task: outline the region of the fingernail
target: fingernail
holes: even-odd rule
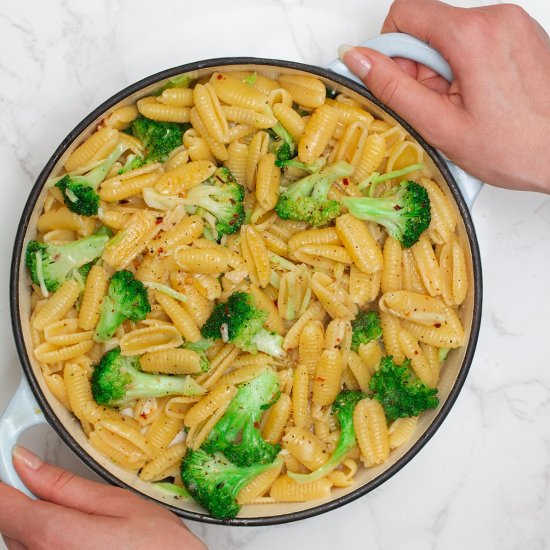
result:
[[[338,48],[338,53],[341,60],[347,65],[349,69],[357,75],[360,79],[364,79],[368,74],[372,65],[367,56],[355,47],[344,44]]]
[[[36,455],[29,450],[23,447],[16,445],[13,450],[12,454],[14,459],[23,463],[28,468],[33,470],[37,470],[44,462]]]

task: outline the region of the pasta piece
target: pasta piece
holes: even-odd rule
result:
[[[196,131],[206,142],[213,156],[220,161],[225,161],[228,157],[227,150],[224,144],[213,137],[209,132],[206,126],[203,122],[196,108],[192,108],[190,118],[192,126]]]
[[[452,263],[453,267],[452,274],[452,288],[454,303],[458,305],[462,304],[466,297],[468,289],[468,278],[466,265],[466,261],[463,249],[457,241],[452,241]]]
[[[349,103],[345,103],[338,99],[338,95],[336,99],[327,98],[326,104],[337,110],[338,114],[338,121],[344,125],[348,125],[355,122],[359,122],[368,129],[370,130],[374,118],[368,111]]]
[[[181,463],[186,453],[187,449],[186,445],[183,442],[170,447],[156,456],[156,457],[145,465],[140,471],[139,476],[143,481],[159,481],[165,479],[175,469],[179,469]]]
[[[155,183],[161,176],[157,173],[152,172],[140,175],[133,178],[121,180],[112,179],[108,184],[104,183],[100,188],[99,193],[101,200],[108,202],[115,202],[127,199],[134,196],[140,195],[145,188],[153,187]]]
[[[419,416],[414,417],[402,418],[396,419],[390,426],[388,430],[390,449],[394,449],[405,444],[411,437],[415,431]]]
[[[86,432],[90,430],[90,425],[85,416],[84,412],[88,403],[93,401],[93,399],[90,382],[85,371],[76,364],[72,363],[67,363],[64,368],[63,373],[63,378],[66,394],[72,413],[81,421]]]
[[[173,374],[195,374],[201,372],[201,362],[199,354],[193,350],[176,348],[167,350],[147,353],[140,357],[140,364],[142,371],[154,373]]]
[[[348,293],[341,287],[335,286],[335,282],[331,278],[320,273],[315,273],[311,278],[311,287],[312,291],[330,316],[334,319],[336,318],[349,319],[354,319],[357,312],[357,307],[351,300]]]
[[[335,228],[333,227],[326,227],[328,228],[316,229],[310,229],[293,234],[288,241],[288,246],[291,251],[294,251],[306,245],[333,245],[337,246],[342,244]]]
[[[304,428],[297,427],[293,427],[288,429],[282,439],[283,447],[301,463],[312,471],[316,470],[324,464],[328,460],[329,454],[321,440],[308,430]]]
[[[304,502],[312,500],[330,498],[330,490],[332,486],[332,482],[326,478],[322,478],[312,482],[306,483],[300,483],[292,479],[286,475],[282,475],[276,479],[271,488],[270,495],[277,502]]]
[[[429,326],[446,323],[449,309],[441,300],[426,295],[405,291],[396,291],[383,294],[379,302],[380,310],[389,313],[403,319]]]
[[[44,337],[45,341],[56,346],[68,346],[92,339],[92,330],[86,331],[79,330],[77,318],[70,318],[57,321],[46,326],[44,330]]]
[[[342,356],[339,350],[335,349],[327,349],[322,353],[315,375],[313,385],[312,402],[318,405],[329,405],[333,403],[341,389],[343,366]]]
[[[108,284],[108,279],[105,271],[103,267],[96,264],[91,269],[87,277],[79,313],[78,321],[78,325],[85,330],[93,330],[98,322],[102,300],[106,293]]]
[[[231,142],[227,149],[228,157],[224,164],[231,172],[237,182],[244,186],[246,185],[246,170],[248,155],[248,146],[236,140]]]
[[[183,420],[174,418],[167,415],[163,412],[159,413],[151,424],[145,435],[148,446],[152,450],[153,456],[158,454],[161,451],[167,448],[174,438],[183,428]]]
[[[255,306],[260,309],[267,312],[268,316],[264,324],[267,329],[268,330],[275,333],[280,334],[284,332],[284,327],[283,320],[280,315],[278,310],[273,301],[260,289],[256,285],[251,285],[249,289],[250,294],[254,297]]]
[[[289,91],[292,96],[293,100],[301,106],[313,109],[319,107],[325,103],[326,92],[325,87],[322,81],[315,77],[297,74],[283,74],[278,76],[278,82],[281,87]]]
[[[188,245],[201,236],[204,229],[204,223],[201,217],[197,215],[191,215],[184,218],[172,228],[159,234],[152,244],[151,251],[160,254],[166,253],[173,250],[181,245]]]
[[[199,328],[192,317],[189,314],[180,304],[177,300],[158,291],[155,295],[157,301],[172,321],[176,328],[186,341],[191,342],[198,342],[201,338],[201,334]]]
[[[129,356],[140,355],[148,352],[161,351],[181,346],[183,342],[181,335],[175,326],[163,324],[158,326],[151,326],[132,331],[124,335],[119,341],[122,356]]]
[[[298,347],[300,335],[304,327],[309,321],[314,320],[322,321],[325,316],[325,310],[319,302],[313,301],[308,307],[307,309],[294,324],[288,332],[283,343],[283,349],[288,350]]]
[[[71,172],[85,166],[104,158],[114,149],[118,140],[119,132],[113,128],[107,126],[94,133],[88,138],[71,153],[64,165],[66,171]]]
[[[105,126],[113,128],[117,130],[123,130],[127,128],[133,120],[137,118],[139,114],[137,107],[134,105],[127,105],[117,109],[110,114],[105,120]]]
[[[186,427],[195,427],[202,423],[224,404],[230,402],[237,390],[234,386],[226,385],[217,385],[216,387],[190,408],[185,417],[184,422]]]
[[[228,104],[248,109],[252,109],[256,111],[263,112],[267,105],[267,96],[245,83],[231,75],[216,72],[210,77],[210,82],[220,100]]]
[[[95,222],[93,218],[78,215],[69,211],[67,207],[62,207],[55,210],[51,210],[40,215],[37,222],[37,228],[40,233],[44,234],[54,230],[71,230],[76,232],[83,236],[87,236],[92,234],[95,228]]]
[[[66,409],[71,410],[70,402],[68,398],[63,376],[56,373],[48,375],[44,373],[44,380],[47,386],[50,391]]]
[[[305,126],[305,121],[291,106],[280,103],[273,105],[273,113],[280,123],[290,134],[295,141],[299,141],[304,132]]]
[[[361,271],[356,265],[352,265],[350,269],[349,284],[349,294],[352,301],[360,307],[370,303],[374,301],[378,295],[380,288],[382,271],[377,271],[371,274]]]
[[[441,272],[431,244],[424,233],[417,243],[412,246],[412,251],[416,261],[416,265],[425,287],[428,292],[431,296],[437,296],[441,294],[442,280]]]
[[[311,163],[320,157],[328,144],[330,139],[334,132],[338,118],[338,114],[336,110],[327,105],[322,105],[315,110],[306,125],[304,131],[298,145],[298,157],[300,161],[307,164]]]
[[[256,188],[256,197],[259,205],[266,211],[273,209],[277,203],[279,195],[279,188],[281,171],[279,167],[275,165],[275,155],[270,153],[261,156],[257,165]]]
[[[186,248],[180,247],[174,254],[175,261],[182,270],[193,273],[197,273],[217,275],[228,271],[228,255],[224,250],[208,249]]]
[[[298,351],[300,364],[304,365],[307,369],[310,376],[313,377],[322,354],[324,346],[324,341],[325,337],[322,323],[318,320],[310,320],[304,327],[300,335]]]
[[[355,166],[355,170],[351,177],[352,182],[358,184],[375,171],[380,165],[386,154],[386,143],[380,134],[370,134],[367,138],[360,156]]]
[[[368,371],[371,375],[377,370],[378,370],[380,362],[383,356],[384,355],[380,346],[377,341],[372,340],[366,344],[360,344],[358,350],[358,354],[363,364]]]
[[[193,95],[195,106],[200,117],[209,134],[217,141],[221,143],[226,143],[229,141],[228,130],[228,123],[223,108],[220,103],[215,90],[211,84],[197,84],[194,89]]]
[[[262,436],[267,443],[276,444],[280,442],[286,426],[291,414],[291,398],[286,393],[282,393],[276,403],[267,411],[265,422],[262,431]]]
[[[369,383],[373,373],[374,369],[372,371],[356,352],[350,351],[348,355],[347,361],[349,369],[352,372],[360,390],[364,392],[369,392]]]
[[[161,95],[157,97],[158,101],[165,104],[180,107],[191,107],[194,105],[193,94],[193,90],[189,88],[169,88],[164,90]]]
[[[308,428],[311,423],[311,418],[309,412],[309,374],[307,366],[301,363],[296,368],[294,372],[294,377],[292,391],[292,413],[294,424],[298,428]]]
[[[388,236],[385,241],[383,249],[383,266],[381,282],[381,291],[385,293],[402,289],[402,249],[400,243],[396,240],[389,236]]]
[[[405,168],[409,166],[422,163],[423,157],[423,152],[421,147],[416,143],[409,141],[403,141],[395,146],[392,150],[386,165],[386,171],[387,173]],[[407,179],[417,180],[417,172],[412,172],[407,175]]]
[[[449,308],[447,310],[447,321],[444,323],[428,326],[409,321],[402,321],[403,328],[407,330],[417,338],[421,342],[440,348],[456,348],[462,346],[464,342],[464,330],[458,317],[454,311]]]
[[[356,435],[361,454],[361,459],[367,468],[384,462],[389,456],[390,446],[385,414],[381,404],[377,400],[368,398],[360,401],[355,407],[353,417],[353,422]]]
[[[432,216],[432,220],[429,230],[430,234],[435,234],[438,242],[443,243],[451,240],[457,224],[457,216],[450,202],[441,188],[433,181],[427,178],[420,178],[421,185],[426,188],[430,201]]]
[[[143,210],[135,213],[130,218],[125,228],[106,244],[102,258],[110,267],[116,270],[122,269],[126,266],[143,251],[147,244],[160,230],[160,226],[155,216],[147,210]]]
[[[283,273],[280,278],[277,296],[277,305],[278,311],[281,317],[288,320],[293,320],[303,314],[309,305],[312,293],[309,272],[306,267],[302,265],[291,271]]]
[[[273,127],[277,123],[277,119],[273,115],[265,113],[260,113],[251,109],[247,109],[235,106],[223,106],[222,109],[223,113],[227,120],[235,123],[244,124],[259,129],[264,129]]]
[[[340,215],[336,220],[336,230],[339,237],[356,266],[362,271],[366,273],[374,273],[383,269],[383,255],[378,245],[370,233],[366,224],[362,221],[349,214]]]
[[[404,249],[402,252],[402,288],[405,290],[422,294],[426,294],[426,289],[418,272],[413,254],[410,249]]]
[[[405,359],[405,356],[401,348],[399,341],[399,333],[401,330],[400,322],[398,318],[381,310],[380,315],[381,327],[383,336],[382,336],[384,347],[386,351],[386,354],[392,356],[396,364],[402,364]]]
[[[89,438],[90,444],[110,460],[126,470],[136,472],[142,468],[146,461],[146,457],[134,447],[133,452],[126,447],[122,447],[122,443],[106,434],[104,430],[100,428],[90,433]]]
[[[399,334],[399,341],[402,349],[405,355],[411,362],[411,366],[418,378],[425,384],[431,387],[436,387],[439,376],[439,371],[431,368],[434,366],[428,362],[421,349],[417,339],[409,332],[405,330],[401,330]]]
[[[52,295],[36,315],[33,322],[33,326],[38,330],[43,330],[48,325],[64,317],[74,305],[80,294],[80,286],[74,279],[69,279]]]
[[[150,119],[163,122],[169,122],[184,123],[190,121],[190,109],[187,107],[182,107],[164,104],[156,101],[146,101],[150,98],[145,98],[141,100],[138,100],[137,105],[140,114]]]
[[[242,255],[244,259],[251,282],[255,285],[264,288],[269,284],[271,271],[271,266],[266,246],[260,234],[250,225],[243,225],[241,228],[241,247]]]
[[[267,492],[273,483],[278,477],[282,468],[282,462],[278,463],[275,463],[275,465],[256,477],[241,489],[237,496],[237,500],[238,504],[243,504],[252,503],[256,498],[261,496]]]
[[[165,173],[155,182],[155,190],[163,195],[174,195],[182,193],[203,182],[215,173],[216,168],[214,164],[208,160],[197,160],[183,165],[171,171]]]

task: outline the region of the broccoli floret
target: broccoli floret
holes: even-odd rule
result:
[[[259,423],[264,412],[280,394],[277,374],[270,368],[266,368],[260,375],[248,382],[241,384],[236,394],[231,401],[225,413],[212,430],[202,447],[208,453],[222,452],[232,462],[237,466],[244,467],[257,463],[270,463],[274,461],[280,450],[280,445],[269,444],[262,438],[259,427]]]
[[[122,356],[119,346],[105,354],[94,368],[91,381],[92,393],[97,404],[112,407],[123,407],[132,401],[143,398],[177,395],[196,396],[206,392],[191,376],[177,376],[142,373],[139,369],[139,358],[131,356]]]
[[[138,155],[133,154],[128,156],[126,161],[124,165],[118,172],[119,175],[127,172],[141,167],[144,163],[144,159]]]
[[[180,203],[204,209],[216,218],[216,229],[218,233],[218,239],[225,235],[233,234],[239,230],[245,218],[245,214],[243,202],[244,198],[244,189],[235,179],[229,169],[220,166],[211,177],[201,184],[193,187],[188,191],[185,198],[180,199]]]
[[[333,452],[326,462],[316,470],[307,474],[300,474],[288,472],[288,476],[301,483],[308,483],[324,477],[340,464],[355,445],[356,441],[356,436],[353,423],[353,415],[355,407],[360,400],[364,399],[366,395],[359,391],[342,391],[337,397],[332,406],[332,410],[339,420],[340,426],[340,437]]]
[[[326,167],[318,173],[314,173],[299,180],[287,187],[280,195],[275,209],[280,218],[307,222],[311,225],[316,227],[325,225],[340,215],[341,209],[339,202],[326,198],[333,183],[338,179],[350,176],[353,172],[353,166],[342,160],[333,165]]]
[[[353,351],[357,351],[360,344],[367,344],[372,340],[377,340],[381,338],[382,332],[380,321],[380,317],[378,313],[374,311],[359,311],[356,317],[352,322],[352,337],[351,348]]]
[[[206,352],[209,348],[212,345],[213,341],[208,339],[202,339],[196,342],[185,342],[182,347],[190,350],[194,351],[199,354],[201,371],[205,373],[209,371],[211,366],[207,356]]]
[[[270,133],[276,138],[271,144],[270,151],[276,155],[276,159],[275,163],[279,166],[283,166],[285,162],[289,161],[294,157],[296,149],[296,143],[288,131],[279,122],[270,129]]]
[[[431,388],[412,376],[409,366],[410,361],[406,361],[401,365],[396,365],[390,355],[382,359],[379,370],[371,377],[369,388],[374,392],[374,397],[382,404],[389,422],[401,417],[417,416],[424,410],[437,407],[439,403],[436,388]]]
[[[392,237],[400,242],[405,248],[409,248],[417,242],[423,232],[429,227],[431,219],[431,210],[429,197],[425,188],[413,181],[403,181],[395,193],[387,197],[373,198],[364,197],[356,198],[345,197],[343,203],[352,215],[360,219],[375,222],[384,226]]]
[[[193,498],[210,512],[212,516],[221,519],[230,519],[235,517],[240,510],[240,506],[237,502],[236,498],[240,490],[253,479],[268,469],[273,468],[277,464],[256,464],[246,467],[240,467],[233,464],[220,453],[216,453],[212,456],[200,449],[195,451],[189,450],[182,462],[181,469],[181,476],[184,483]]]
[[[182,138],[185,131],[190,128],[190,124],[181,124],[170,122],[155,121],[141,116],[132,122],[130,127],[134,136],[141,140],[146,150],[146,154],[144,160],[145,164],[153,162],[165,162],[173,149],[182,145]]]
[[[48,291],[53,292],[67,279],[72,271],[77,269],[101,256],[109,237],[98,235],[93,235],[85,238],[61,245],[46,244],[35,241],[30,241],[27,246],[26,253],[26,264],[29,270],[32,281],[36,284],[45,287]]]
[[[98,214],[100,197],[96,191],[99,186],[104,180],[112,166],[116,162],[126,149],[125,145],[121,144],[115,147],[115,148],[103,162],[85,175],[77,176],[66,175],[58,181],[55,185],[62,193],[65,204],[69,210],[77,214],[85,216],[93,216]]]
[[[102,303],[99,320],[95,330],[94,339],[99,342],[104,342],[109,340],[114,334],[119,326],[128,319],[134,322],[138,322],[144,319],[151,310],[146,289],[142,282],[138,281],[130,271],[122,270],[115,273],[111,278],[109,283],[108,292]]]
[[[204,338],[221,339],[234,344],[241,349],[255,354],[258,350],[275,357],[282,357],[286,354],[282,348],[283,337],[266,330],[262,327],[268,315],[266,311],[256,308],[253,295],[238,291],[232,294],[225,303],[217,304],[201,331]]]

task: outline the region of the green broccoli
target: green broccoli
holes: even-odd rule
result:
[[[375,311],[359,311],[356,317],[352,322],[352,336],[351,349],[356,352],[358,349],[360,344],[366,344],[373,340],[381,339],[382,333],[379,314]]]
[[[424,410],[437,407],[439,403],[436,388],[431,388],[414,377],[409,368],[410,360],[405,361],[402,365],[396,365],[390,355],[382,359],[379,370],[373,374],[369,386],[374,395],[373,397],[381,403],[385,411],[387,419],[391,421],[401,417],[417,416]]]
[[[201,332],[204,338],[221,339],[234,344],[241,349],[255,354],[258,350],[275,357],[282,358],[286,354],[282,348],[283,337],[266,330],[262,327],[268,315],[266,311],[256,308],[253,295],[238,291],[232,294],[225,303],[218,303],[203,327]]]
[[[178,199],[180,203],[203,209],[212,214],[216,219],[216,229],[218,233],[218,239],[225,235],[236,233],[243,223],[245,216],[243,201],[244,197],[244,189],[235,179],[229,169],[220,166],[211,177],[201,184],[193,187],[188,191],[185,198]]]
[[[296,149],[296,143],[288,131],[279,122],[268,131],[276,138],[271,144],[270,151],[276,155],[276,165],[280,166],[284,163],[291,160],[294,157]]]
[[[189,450],[182,462],[181,469],[181,477],[186,487],[195,500],[208,510],[214,518],[225,519],[235,518],[241,507],[236,500],[239,491],[253,479],[267,470],[277,466],[277,462],[270,464],[256,464],[246,467],[240,467],[233,464],[220,453],[216,453],[212,456],[207,454],[203,449],[193,451]]]
[[[311,225],[316,227],[325,225],[340,215],[341,209],[339,202],[326,198],[333,183],[339,179],[350,176],[355,168],[344,161],[340,161],[323,169],[318,173],[314,173],[295,182],[281,192],[275,209],[280,218],[307,222]]]
[[[55,292],[69,277],[71,272],[100,257],[109,238],[101,235],[95,236],[93,235],[85,238],[60,245],[47,244],[34,241],[28,243],[26,251],[26,264],[29,270],[31,278],[34,283],[51,292]]]
[[[170,122],[155,121],[142,116],[140,116],[130,124],[130,128],[134,136],[141,140],[146,150],[146,155],[144,159],[144,164],[155,162],[165,162],[173,149],[182,145],[182,138],[185,131],[190,128],[190,124],[181,124]]]
[[[206,392],[191,376],[149,374],[139,371],[139,358],[131,356],[122,356],[118,346],[105,354],[94,368],[91,381],[92,393],[95,400],[99,405],[114,407],[123,407],[136,399],[174,395],[196,396]]]
[[[429,227],[431,219],[431,210],[429,197],[425,188],[413,181],[403,181],[399,186],[396,192],[387,197],[373,198],[363,197],[357,198],[345,197],[342,202],[352,215],[360,219],[375,222],[384,226],[392,237],[400,242],[405,248],[409,248],[417,242],[423,232]]]
[[[201,370],[205,373],[209,371],[211,366],[207,356],[206,352],[213,342],[214,341],[206,339],[202,339],[196,342],[185,342],[182,346],[183,348],[188,349],[194,351],[199,354],[200,358],[200,364]]]
[[[335,448],[331,455],[325,463],[316,470],[307,474],[301,474],[288,472],[288,476],[301,483],[306,483],[314,481],[327,475],[343,461],[348,453],[352,450],[356,442],[356,436],[353,421],[353,415],[355,407],[359,401],[368,396],[359,391],[341,391],[332,405],[332,410],[339,420],[340,428],[340,435]]]
[[[103,182],[112,166],[120,157],[124,152],[126,147],[123,143],[115,147],[115,148],[103,162],[85,175],[79,176],[66,175],[58,181],[55,185],[62,193],[65,204],[69,210],[77,214],[85,216],[92,216],[97,215],[99,207],[100,198],[97,192],[99,185]]]
[[[268,444],[261,436],[259,424],[263,414],[280,395],[278,378],[275,372],[270,368],[266,368],[260,375],[248,382],[241,384],[223,416],[216,424],[201,447],[208,453],[222,452],[234,464],[241,467],[246,467],[256,463],[270,463],[274,461],[280,450],[280,445]]]
[[[94,339],[99,342],[105,342],[112,338],[118,327],[128,319],[134,322],[138,322],[144,319],[151,310],[146,289],[142,282],[138,281],[130,271],[122,270],[116,272],[110,279],[107,295],[102,302],[99,320],[95,330]]]
[[[118,174],[120,175],[129,171],[134,170],[141,167],[144,163],[144,159],[138,155],[132,154],[128,156],[124,165],[119,171],[118,169]]]

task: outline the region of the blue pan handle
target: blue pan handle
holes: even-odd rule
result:
[[[29,428],[38,424],[47,424],[46,420],[33,395],[26,379],[22,378],[18,388],[0,419],[0,480],[18,489],[28,496],[35,498],[33,494],[28,490],[19,477],[12,463],[12,451],[22,433]]]
[[[441,54],[425,43],[410,35],[399,33],[387,33],[375,37],[359,45],[376,50],[390,57],[400,57],[410,59],[429,67],[450,82],[454,79],[450,66]],[[470,209],[483,185],[481,181],[466,172],[447,159],[445,159],[448,166],[457,183],[466,203]],[[349,70],[338,58],[328,65],[327,68],[358,83],[363,84],[360,79]]]

